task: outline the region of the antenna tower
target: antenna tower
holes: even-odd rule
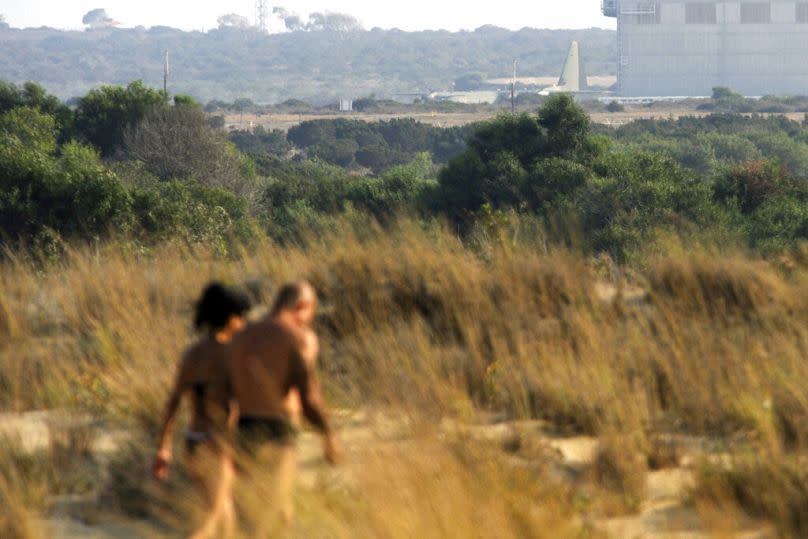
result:
[[[267,33],[268,29],[267,25],[268,17],[268,8],[266,0],[256,0],[256,16],[257,26],[262,33]]]

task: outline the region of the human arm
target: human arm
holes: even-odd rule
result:
[[[171,445],[173,432],[176,421],[176,414],[183,394],[187,388],[187,384],[185,380],[185,361],[183,361],[178,372],[173,386],[166,404],[163,419],[159,444],[152,466],[152,475],[159,480],[167,480],[169,464],[172,459],[172,449]]]
[[[314,367],[313,361],[306,361],[302,354],[298,354],[293,358],[292,371],[292,377],[293,387],[297,388],[300,395],[301,406],[304,417],[311,423],[313,427],[323,434],[324,456],[331,464],[336,464],[341,460],[342,450],[338,437],[333,429],[326,413],[322,395]]]
[[[228,406],[227,425],[228,431],[233,432],[237,427],[240,414],[240,407],[237,399],[231,396],[228,401]]]

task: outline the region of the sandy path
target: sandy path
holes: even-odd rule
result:
[[[124,430],[117,429],[101,428],[101,424],[86,415],[78,415],[63,411],[47,410],[49,411],[32,411],[21,413],[0,413],[0,437],[7,437],[14,441],[19,443],[21,448],[29,453],[50,448],[54,442],[59,443],[60,439],[69,432],[85,432],[93,453],[97,455],[111,453],[118,449],[120,440],[127,435]]]
[[[639,514],[616,518],[581,517],[595,528],[615,538],[682,539],[699,539],[711,537],[698,513],[682,501],[693,480],[692,469],[688,466],[648,472],[646,494]],[[343,481],[351,481],[352,470],[361,465],[362,452],[380,445],[408,443],[412,438],[411,428],[406,420],[362,411],[336,410],[334,415],[349,457],[345,467],[332,472],[323,462],[319,435],[306,431],[299,438],[300,462],[299,483],[313,489],[323,475],[337,473]],[[565,470],[585,470],[593,461],[598,451],[600,441],[590,436],[561,437],[552,435],[548,425],[541,421],[518,421],[469,424],[445,419],[434,434],[439,437],[459,436],[467,440],[499,444],[504,447],[515,438],[538,443],[556,453],[558,473],[549,476],[556,481],[569,481],[571,476]],[[93,505],[91,500],[68,496],[55,498],[51,514],[37,521],[45,536],[68,539],[89,538],[93,539],[151,537],[159,537],[160,533],[146,522],[131,520],[114,515],[102,516],[91,524],[83,523],[76,515],[81,513],[74,507]],[[0,435],[18,437],[25,449],[31,451],[42,449],[50,444],[54,424],[67,421],[73,424],[94,424],[87,418],[71,418],[62,412],[39,411],[22,414],[0,414]],[[749,520],[736,533],[722,536],[743,539],[769,539],[775,536],[771,527]],[[93,444],[93,452],[113,452],[126,433],[99,432]],[[682,446],[684,455],[710,445],[687,437],[674,441]],[[523,457],[513,456],[517,464],[531,466],[531,462]],[[692,462],[694,458],[685,456],[681,462]]]

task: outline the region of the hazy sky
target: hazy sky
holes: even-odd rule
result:
[[[600,13],[600,0],[536,0],[529,2],[505,0],[481,3],[466,1],[462,3],[418,0],[393,2],[357,0],[284,2],[280,0],[270,0],[268,6],[280,5],[302,16],[315,11],[343,12],[354,16],[366,27],[399,28],[403,30],[442,29],[454,30],[475,28],[487,24],[513,29],[525,27],[546,28],[580,28],[597,27],[614,28],[614,19],[604,18]],[[255,0],[209,1],[121,0],[0,0],[0,12],[12,27],[33,27],[42,26],[77,29],[82,27],[81,19],[86,12],[95,8],[102,8],[124,27],[164,25],[189,30],[208,30],[217,26],[216,20],[221,14],[236,13],[255,20]],[[271,30],[280,30],[283,24],[275,18],[271,20]]]

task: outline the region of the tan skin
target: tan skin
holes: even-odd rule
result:
[[[176,421],[176,416],[182,397],[190,392],[193,400],[192,414],[189,430],[199,433],[214,433],[214,438],[200,445],[187,459],[189,471],[207,500],[207,515],[199,529],[189,536],[193,538],[213,537],[220,523],[224,528],[226,536],[231,537],[234,531],[235,521],[231,491],[234,472],[231,452],[225,438],[225,433],[235,420],[235,412],[230,406],[230,395],[226,384],[225,345],[246,325],[243,317],[234,315],[229,318],[226,325],[190,346],[183,355],[174,384],[167,402],[158,450],[151,470],[157,480],[167,480],[172,454],[172,437]],[[194,391],[196,387],[204,387],[204,402]],[[211,474],[211,460],[216,470]]]
[[[309,369],[316,369],[316,360],[319,354],[319,341],[316,334],[310,325],[313,321],[316,314],[317,302],[317,295],[312,286],[306,282],[295,283],[300,292],[300,297],[295,305],[283,306],[270,313],[276,322],[289,327],[296,328],[304,335],[306,352],[302,355]],[[292,388],[285,399],[285,410],[295,425],[300,422],[302,408],[300,395],[297,388]]]
[[[294,402],[298,402],[303,415],[323,436],[325,459],[335,465],[341,458],[341,446],[327,416],[319,383],[314,367],[319,349],[316,334],[308,327],[314,317],[317,303],[315,291],[306,283],[298,283],[303,293],[295,304],[273,313],[249,326],[235,337],[228,348],[227,368],[234,399],[238,402],[239,415],[263,418],[281,417],[294,421]],[[279,484],[281,491],[280,509],[285,520],[291,520],[291,489],[296,469],[296,451],[293,445],[282,447],[267,441],[267,453],[279,462]]]

